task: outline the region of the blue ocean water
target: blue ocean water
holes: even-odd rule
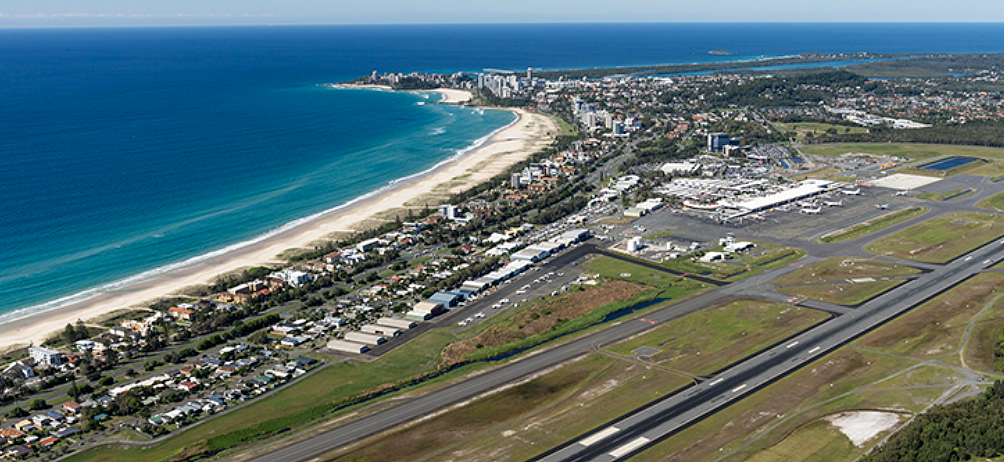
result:
[[[1004,26],[997,24],[540,24],[530,25],[374,26],[0,30],[0,320],[85,297],[252,239],[385,186],[392,180],[423,171],[455,154],[512,120],[512,114],[430,104],[428,94],[331,89],[316,84],[350,79],[371,72],[451,72],[487,69],[572,68],[722,61],[706,51],[725,48],[735,60],[815,52],[1001,52]]]

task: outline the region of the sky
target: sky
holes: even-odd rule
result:
[[[348,24],[540,23],[645,22],[1004,22],[1004,2],[996,0],[805,0],[717,0],[710,2],[687,0],[330,0],[99,0],[41,0],[23,1],[7,0],[0,3],[0,27],[125,27],[150,26]]]

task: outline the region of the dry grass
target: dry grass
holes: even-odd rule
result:
[[[943,356],[961,347],[961,340],[970,321],[999,293],[998,289],[1004,282],[1004,274],[996,273],[978,274],[955,288],[919,306],[892,322],[868,334],[854,343],[860,346],[885,351],[891,353],[927,359]],[[973,356],[977,364],[985,366],[988,360],[992,365],[992,349],[990,358],[982,354]],[[981,344],[987,344],[997,339],[982,338],[978,335],[973,340]]]
[[[630,299],[643,290],[644,286],[620,280],[610,280],[599,286],[591,286],[528,308],[513,315],[509,321],[491,327],[471,338],[454,343],[445,348],[442,354],[444,367],[459,363],[464,356],[479,349],[497,347],[518,341],[536,334],[549,332],[563,322],[582,316],[604,305]]]

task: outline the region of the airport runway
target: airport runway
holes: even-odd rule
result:
[[[633,413],[611,421],[577,439],[532,460],[545,462],[598,461],[606,462],[627,458],[644,450],[724,407],[792,372],[818,357],[843,345],[857,337],[939,294],[1004,259],[1004,244],[995,241],[970,253],[971,258],[961,258],[866,303],[849,315],[839,317],[728,369],[711,380],[692,387],[682,392],[649,404]]]

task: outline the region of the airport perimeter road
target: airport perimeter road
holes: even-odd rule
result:
[[[652,324],[633,318],[626,319],[600,331],[521,359],[475,377],[406,402],[382,410],[376,413],[259,456],[250,460],[257,462],[280,460],[288,462],[305,461],[328,453],[346,445],[479,395],[595,350],[596,346],[616,341],[652,328]],[[717,289],[678,303],[646,314],[645,319],[658,323],[691,313],[712,305],[736,298],[755,297],[764,292],[758,288],[759,284],[771,285],[767,282],[783,272],[797,269],[791,266],[766,272]],[[777,298],[776,294],[763,294],[770,299]],[[569,255],[569,259],[574,260],[576,255]]]
[[[705,381],[681,393],[656,401],[608,423],[534,460],[547,462],[594,461],[606,462],[627,458],[644,450],[804,365],[902,313],[952,287],[1004,258],[1004,245],[995,241],[970,253],[968,257],[958,259],[935,271],[926,274],[870,301],[847,315],[838,317],[735,366],[718,375],[712,380]]]

